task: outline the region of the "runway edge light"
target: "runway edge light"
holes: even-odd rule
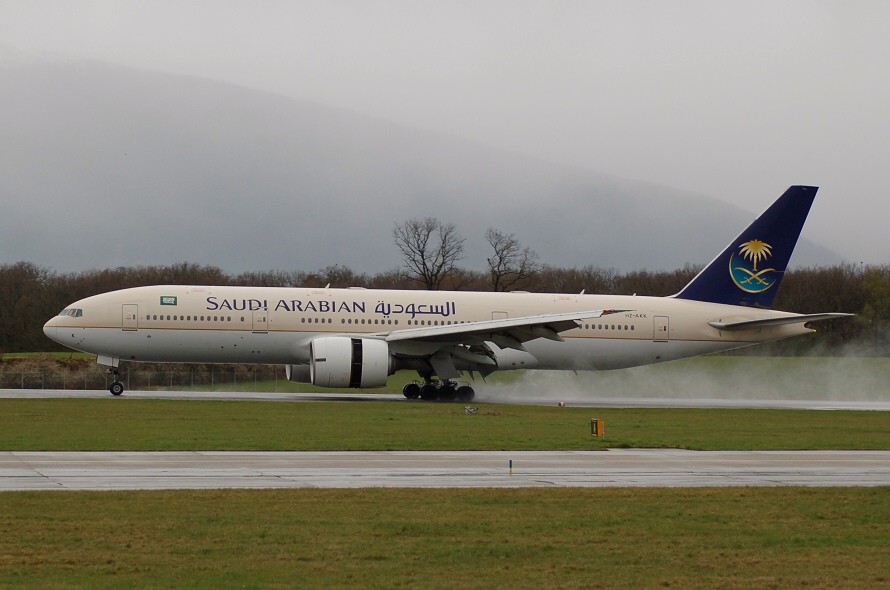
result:
[[[591,437],[602,438],[604,435],[604,423],[601,419],[593,418],[591,420]]]

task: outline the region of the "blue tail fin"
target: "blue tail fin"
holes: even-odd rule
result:
[[[688,284],[674,297],[682,299],[765,308],[771,307],[786,268],[818,188],[807,186],[792,186],[732,242]]]

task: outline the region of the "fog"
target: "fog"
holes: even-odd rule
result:
[[[881,175],[890,146],[890,72],[885,63],[890,50],[890,3],[813,1],[719,3],[704,1],[658,2],[544,1],[418,2],[411,0],[373,2],[207,1],[122,3],[113,1],[53,2],[6,0],[0,8],[0,55],[5,65],[58,60],[90,60],[217,80],[368,115],[399,125],[446,134],[548,162],[656,184],[719,199],[755,214],[790,184],[804,183],[823,187],[803,235],[855,262],[888,263],[886,223],[890,210]],[[14,153],[16,146],[0,142],[4,154]],[[64,206],[61,201],[45,203],[47,211]]]

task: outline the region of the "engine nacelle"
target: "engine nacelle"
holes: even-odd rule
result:
[[[309,365],[285,365],[285,370],[286,378],[290,381],[298,383],[311,383],[311,371]]]
[[[323,387],[341,387],[364,388],[380,387],[386,384],[387,378],[391,371],[391,358],[386,341],[364,338],[353,338],[342,336],[316,338],[310,344],[310,379],[312,384]]]

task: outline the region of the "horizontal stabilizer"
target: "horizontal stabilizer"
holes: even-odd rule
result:
[[[728,323],[713,321],[707,323],[718,330],[727,331],[736,331],[783,325],[795,324],[839,318],[851,316],[855,314],[841,313],[824,313],[820,314],[808,314],[766,319],[735,322]]]

